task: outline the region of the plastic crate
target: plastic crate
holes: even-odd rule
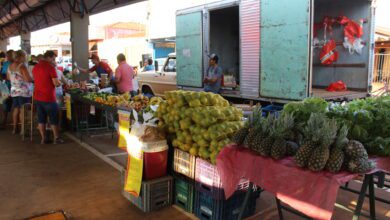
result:
[[[221,180],[216,166],[202,159],[198,158],[196,159],[195,178],[195,187],[197,190],[207,194],[215,199],[220,199],[220,200],[225,198],[224,192]],[[249,186],[249,180],[242,178],[237,186],[236,190],[241,191],[246,191]],[[258,189],[255,185],[253,189]]]
[[[269,115],[269,114],[273,114],[277,116],[279,115],[280,111],[284,110],[283,109],[283,106],[279,105],[269,105],[262,108],[262,116],[265,117]]]
[[[174,175],[174,204],[183,209],[184,210],[189,213],[193,213],[194,199],[195,194],[194,196],[195,191],[194,186],[194,180],[190,179],[187,178],[179,174],[175,174],[177,175]]]
[[[167,176],[161,178],[148,181],[143,181],[141,187],[140,196],[136,197],[133,195],[127,192],[122,189],[123,196],[140,209],[144,212],[150,212],[155,211],[168,206],[172,205],[172,197],[173,179],[171,176]],[[125,170],[122,174],[122,186],[124,186],[126,175]]]
[[[233,196],[226,200],[217,200],[202,192],[196,190],[195,201],[194,213],[199,219],[204,220],[236,220],[241,210],[245,197],[245,192],[239,191],[235,192]],[[252,194],[248,201],[246,208],[243,215],[243,218],[251,216],[255,213],[256,205],[256,201],[260,194],[260,190],[255,190]]]
[[[182,174],[192,179],[194,179],[195,175],[195,169],[196,157],[186,152],[182,151],[178,149],[175,149],[174,152],[174,162],[173,164],[175,173],[176,172]]]

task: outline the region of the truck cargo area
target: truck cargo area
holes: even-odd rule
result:
[[[209,40],[209,53],[216,53],[219,57],[219,65],[223,70],[224,78],[224,82],[225,88],[232,88],[239,84],[240,75],[239,70],[239,60],[240,56],[239,51],[240,51],[239,46],[239,6],[234,6],[225,8],[212,10],[210,11]]]
[[[371,66],[370,63],[370,49],[371,24],[372,20],[371,13],[370,1],[364,0],[349,0],[345,1],[329,0],[315,0],[314,3],[313,25],[312,58],[311,96],[320,97],[327,99],[350,99],[366,97],[369,89],[369,75]],[[351,52],[343,46],[344,36],[344,26],[336,22],[332,27],[332,31],[328,31],[324,35],[324,28],[319,28],[315,30],[314,25],[323,23],[325,16],[332,18],[337,18],[340,16],[344,16],[358,23],[360,19],[364,19],[363,28],[362,44],[364,45],[361,54]],[[337,46],[336,49],[339,54],[338,60],[330,65],[325,65],[321,64],[319,55],[326,39],[328,41],[332,39],[335,41]],[[339,80],[343,81],[347,87],[347,91],[341,92],[330,92],[326,91],[326,87],[330,84]],[[315,44],[314,38],[319,39],[319,43]]]

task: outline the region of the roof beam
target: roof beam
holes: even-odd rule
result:
[[[90,12],[94,12],[93,11],[102,1],[103,0],[99,0],[90,8]]]
[[[44,9],[44,6],[43,8],[42,6],[41,11],[43,14],[44,19],[46,23],[46,25],[49,25],[48,19],[46,13]]]
[[[14,0],[10,0],[11,3],[15,6],[18,11],[19,11],[20,15],[24,14],[23,13],[20,8],[18,4],[16,4]],[[28,31],[30,31],[30,29],[28,24],[25,19],[24,21],[23,19],[24,24],[25,24]],[[19,25],[22,27],[22,24]]]

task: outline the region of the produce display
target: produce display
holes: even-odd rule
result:
[[[289,156],[293,156],[295,162],[299,167],[306,168],[312,171],[323,171],[337,172],[344,170],[356,173],[366,172],[374,168],[375,164],[368,160],[368,154],[384,156],[390,156],[390,96],[385,96],[378,98],[371,98],[339,104],[329,103],[320,98],[310,98],[300,102],[292,102],[285,105],[283,110],[279,116],[273,115],[262,117],[261,108],[254,109],[253,120],[235,133],[232,138],[232,143],[243,144],[263,156],[279,159]]]
[[[195,156],[199,156],[204,159],[209,160],[215,164],[217,155],[222,148],[231,142],[231,138],[235,132],[242,128],[244,124],[242,120],[243,115],[241,110],[235,107],[229,105],[229,102],[217,94],[202,92],[180,91],[171,91],[164,93],[167,101],[161,102],[157,111],[157,116],[160,120],[158,126],[165,129],[172,137],[172,145]]]
[[[293,113],[298,127],[303,125],[309,118],[311,113],[324,113],[329,117],[348,127],[348,138],[359,141],[364,144],[365,147],[369,154],[381,156],[390,156],[390,95],[380,97],[363,99],[359,99],[346,103],[328,103],[324,100],[319,98],[311,98],[307,99],[302,102],[292,102],[284,106],[283,112],[289,113]]]
[[[270,156],[275,159],[280,159],[288,155],[292,155],[296,150],[296,144],[293,140],[289,139],[291,131],[293,127],[294,123],[294,117],[290,114],[286,114],[281,117],[277,118],[271,115],[264,119],[262,116],[261,108],[256,108],[254,111],[254,115],[252,123],[248,124],[243,128],[238,131],[232,138],[233,142],[240,144],[244,143],[257,152],[263,156]]]
[[[145,96],[141,95],[134,96],[132,99],[129,93],[120,94],[122,95],[107,93],[98,93],[90,92],[83,95],[83,98],[102,104],[114,107],[120,107],[138,109],[146,108],[148,106],[149,102],[149,98]],[[153,97],[150,101],[152,105],[157,105],[163,100],[159,97]]]
[[[341,123],[347,125],[350,131],[347,137],[362,142],[369,154],[381,156],[390,156],[390,95],[380,97],[355,100],[343,105],[341,104],[331,104],[329,108],[328,116],[337,120]]]

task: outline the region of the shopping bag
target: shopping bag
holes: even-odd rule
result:
[[[324,45],[320,53],[320,58],[321,64],[326,65],[330,65],[338,60],[338,53],[336,49],[336,44],[334,40],[330,40],[329,42]]]

